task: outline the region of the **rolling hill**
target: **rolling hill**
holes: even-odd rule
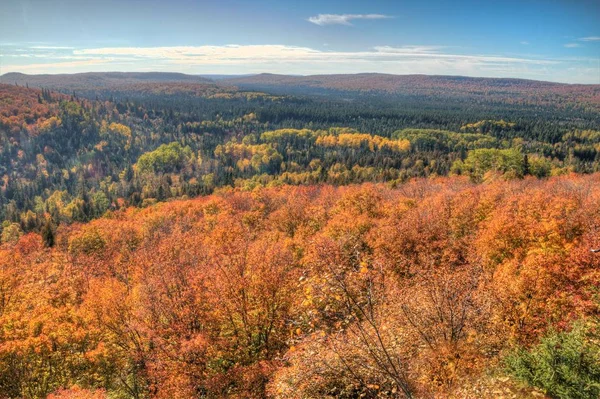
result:
[[[234,85],[244,89],[251,89],[299,94],[306,93],[356,92],[402,96],[420,96],[448,98],[465,98],[476,101],[544,105],[567,105],[576,106],[589,105],[596,109],[600,109],[600,85],[578,85],[509,78],[482,78],[454,76],[406,75],[396,75],[371,73],[345,74],[300,76],[265,74],[220,80],[220,83]]]
[[[264,73],[256,75],[221,79],[222,82],[234,85],[247,86],[255,85],[260,86],[293,86],[321,88],[352,91],[359,90],[394,92],[419,89],[424,90],[430,90],[435,88],[444,89],[456,89],[474,91],[496,89],[501,91],[518,90],[529,88],[552,90],[563,89],[580,90],[587,89],[600,91],[600,85],[575,85],[541,81],[507,78],[484,78],[457,76],[418,75],[398,75],[374,73],[347,74],[313,75],[302,76],[294,75],[281,75]]]
[[[363,95],[420,98],[427,102],[442,103],[449,99],[464,104],[504,104],[536,106],[552,106],[556,108],[574,108],[597,112],[600,108],[600,85],[578,85],[509,78],[480,78],[456,76],[398,75],[371,73],[353,74],[311,75],[306,76],[266,74],[240,76],[212,75],[200,76],[166,72],[91,72],[89,73],[49,75],[30,75],[19,73],[10,73],[0,76],[0,83],[15,84],[22,86],[41,87],[67,93],[75,91],[79,94],[88,95],[111,92],[185,92],[190,93],[203,92],[231,92],[239,89],[280,94],[303,95],[323,95],[340,94],[346,96]]]
[[[8,73],[0,76],[0,83],[13,84],[17,84],[21,86],[42,87],[60,91],[81,90],[88,90],[91,88],[112,88],[127,85],[145,83],[188,83],[213,84],[212,80],[198,76],[167,72],[88,72],[90,73],[67,74],[58,74],[30,75],[19,73]]]

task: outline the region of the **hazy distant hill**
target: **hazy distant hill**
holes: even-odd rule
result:
[[[373,73],[349,74],[315,75],[302,76],[269,74],[264,74],[228,78],[222,79],[222,82],[237,85],[280,86],[294,86],[315,87],[342,90],[362,90],[395,92],[412,89],[430,89],[434,88],[443,89],[472,89],[470,90],[496,88],[505,90],[526,88],[533,88],[553,89],[565,87],[583,88],[589,86],[600,90],[600,85],[571,85],[558,83],[520,79],[502,78],[480,78],[456,76],[418,75],[397,75]]]
[[[238,77],[220,80],[220,83],[234,85],[244,89],[253,89],[291,93],[322,93],[334,91],[351,92],[383,93],[393,95],[444,97],[507,103],[544,105],[551,104],[564,106],[568,104],[578,106],[585,104],[591,105],[596,109],[600,109],[600,85],[577,85],[509,78],[479,78],[454,76],[406,75],[396,75],[371,73],[351,74],[298,76],[270,74],[262,74],[245,77]]]
[[[110,94],[117,92],[156,93],[175,93],[202,94],[243,90],[253,90],[278,94],[313,94],[328,95],[342,92],[344,96],[364,93],[381,96],[398,96],[418,98],[422,101],[439,104],[451,100],[459,105],[481,103],[489,105],[500,104],[538,106],[552,106],[558,108],[578,108],[596,112],[600,110],[600,85],[577,85],[508,78],[480,78],[453,76],[397,75],[372,73],[300,76],[270,74],[248,75],[207,75],[203,76],[164,72],[115,72],[97,73],[88,73],[51,75],[29,75],[18,73],[10,73],[0,76],[0,83],[34,87],[43,87],[67,93],[76,92],[81,95]]]
[[[19,73],[10,73],[0,76],[0,83],[13,84],[17,84],[21,86],[42,87],[62,91],[99,89],[97,88],[114,88],[119,86],[143,83],[195,83],[210,84],[215,83],[211,80],[203,77],[179,73],[161,72],[91,72],[89,73],[45,75],[30,75]]]

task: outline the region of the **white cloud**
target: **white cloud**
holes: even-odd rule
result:
[[[414,45],[408,45],[400,47],[382,46],[377,46],[373,48],[377,51],[385,53],[406,54],[429,53],[436,53],[440,50],[444,48],[444,46],[436,46]]]
[[[188,61],[203,63],[211,62],[220,63],[239,62],[237,61],[250,62],[257,60],[267,61],[272,60],[286,60],[309,59],[322,53],[319,51],[304,47],[277,45],[227,45],[223,46],[185,46],[163,47],[118,47],[75,50],[73,54],[77,55],[128,56],[166,60],[177,62]]]
[[[58,69],[60,70],[54,72],[60,72],[66,69],[74,68],[79,67],[88,67],[100,64],[106,64],[111,62],[111,60],[89,59],[91,60],[73,61],[61,62],[45,63],[21,65],[14,67],[3,68],[2,73],[13,72],[17,72],[26,71],[34,73],[42,73],[41,71],[50,71]]]
[[[582,46],[578,43],[568,43],[564,45],[564,47],[569,48],[577,48]]]
[[[331,25],[335,24],[351,26],[352,25],[350,21],[357,19],[368,19],[372,20],[377,19],[385,19],[394,18],[391,16],[380,14],[319,14],[316,16],[308,17],[308,21],[314,24],[322,26],[325,25]]]
[[[283,63],[298,62],[338,62],[375,61],[394,62],[398,61],[432,59],[449,61],[456,60],[468,60],[474,62],[518,63],[541,64],[551,64],[555,61],[488,55],[469,55],[441,53],[442,46],[422,46],[414,45],[398,47],[384,46],[377,46],[368,51],[347,52],[331,51],[323,51],[310,48],[280,45],[229,45],[225,46],[188,46],[166,47],[126,47],[85,49],[72,51],[75,56],[109,56],[116,57],[125,56],[163,60],[178,64],[247,64],[271,62]]]
[[[30,49],[49,50],[70,50],[74,49],[73,47],[61,46],[31,46]]]
[[[586,42],[595,41],[600,41],[600,36],[588,36],[590,37],[585,37],[578,39],[578,40]]]
[[[521,41],[520,44],[523,45],[528,45],[531,44],[527,41]]]

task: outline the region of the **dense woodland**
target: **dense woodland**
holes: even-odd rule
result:
[[[239,88],[205,79],[157,74],[86,74],[75,79],[45,76],[0,86],[0,397],[15,398],[331,398],[527,397],[590,398],[600,397],[600,275],[600,255],[589,250],[600,245],[600,173],[600,132],[597,88],[509,80],[466,80],[424,80],[392,90],[363,90],[338,77],[345,89],[322,82],[311,87],[238,80]],[[375,78],[366,74],[352,84],[365,86]],[[514,97],[530,88],[539,92]]]
[[[355,74],[294,76],[288,75],[264,74],[224,79],[222,82],[245,88],[258,88],[262,90],[268,88],[273,91],[304,93],[309,92],[325,94],[337,93],[368,93],[380,96],[384,95],[419,98],[436,107],[441,106],[434,100],[442,98],[465,104],[475,103],[510,104],[534,106],[539,110],[549,106],[553,108],[583,108],[600,110],[600,88],[596,85],[575,85],[519,79],[493,78],[481,78],[457,76],[405,75],[395,75],[375,73]],[[26,77],[20,80],[26,82]]]
[[[535,107],[507,103],[463,105],[468,96],[455,102],[426,97],[418,98],[356,93],[319,96],[272,95],[263,92],[238,90],[213,84],[163,81],[151,83],[126,79],[127,84],[88,87],[86,97],[12,85],[0,85],[0,171],[2,186],[0,193],[0,217],[9,230],[29,231],[54,230],[62,222],[87,221],[124,206],[143,206],[173,198],[211,193],[215,188],[229,186],[248,189],[263,186],[329,183],[336,185],[366,182],[386,182],[394,186],[415,177],[465,175],[478,182],[498,178],[521,178],[527,175],[542,177],[573,172],[588,173],[598,171],[600,135],[598,128],[598,113],[585,107],[564,109],[562,101],[553,106]]]
[[[463,178],[416,179],[395,189],[368,183],[337,188],[329,185],[253,189],[249,191],[228,189],[209,196],[111,212],[89,224],[60,224],[52,248],[45,247],[43,236],[32,232],[5,246],[0,253],[1,303],[0,388],[6,397],[51,398],[252,398],[501,397],[534,397],[544,391],[557,398],[590,398],[599,396],[599,256],[588,249],[599,244],[600,214],[599,175],[504,181],[476,185]]]

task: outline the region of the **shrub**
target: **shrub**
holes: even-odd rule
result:
[[[581,323],[575,325],[571,331],[567,332],[550,331],[538,344],[529,350],[519,347],[506,358],[506,365],[509,372],[519,380],[544,390],[553,397],[564,399],[587,399],[600,397],[600,346],[592,340],[588,331]]]

